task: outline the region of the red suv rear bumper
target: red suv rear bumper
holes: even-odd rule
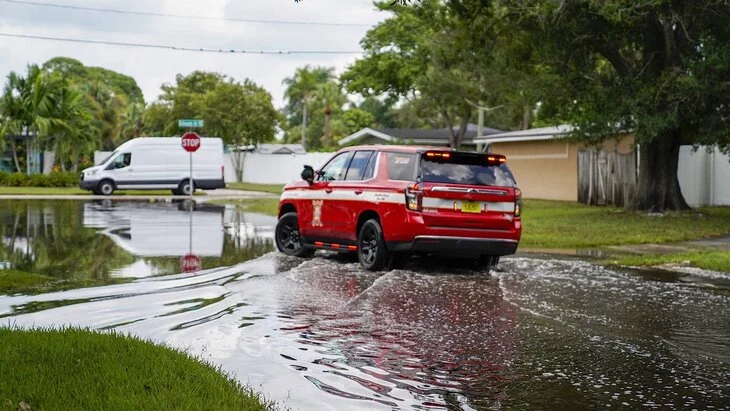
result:
[[[388,225],[385,226],[387,247],[390,251],[399,252],[417,252],[440,253],[452,255],[482,255],[501,256],[515,254],[521,237],[521,219],[517,218],[513,221],[511,230],[477,229],[472,228],[466,229],[462,228],[430,227],[424,223],[421,213],[408,211],[406,217],[406,223],[393,226],[399,229],[388,232]]]
[[[465,237],[435,236],[417,236],[413,241],[405,242],[391,242],[387,244],[389,250],[396,252],[415,252],[442,253],[452,255],[462,255],[466,256],[477,255],[482,255],[501,256],[515,254],[519,243],[515,240],[494,239]]]

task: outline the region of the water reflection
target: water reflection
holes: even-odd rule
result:
[[[309,354],[298,353],[284,359],[290,360],[292,368],[301,371],[309,381],[320,389],[331,394],[401,408],[427,409],[431,407],[461,409],[463,403],[479,409],[498,406],[503,397],[501,387],[512,379],[509,367],[517,353],[518,308],[504,300],[497,279],[467,270],[452,270],[454,275],[444,276],[438,272],[448,268],[442,266],[418,267],[418,271],[394,271],[375,277],[348,264],[344,269],[333,269],[316,260],[302,265],[291,273],[295,281],[313,285],[317,292],[291,292],[280,295],[284,308],[279,315],[290,324],[280,330],[296,334],[296,340]]]
[[[112,200],[86,202],[80,201],[45,201],[5,200],[0,203],[0,268],[46,275],[61,279],[77,280],[86,279],[102,280],[123,277],[136,278],[179,273],[181,257],[191,253],[200,258],[203,270],[236,264],[259,256],[273,249],[273,231],[276,220],[272,217],[241,212],[232,206],[197,204],[193,206],[188,202]]]

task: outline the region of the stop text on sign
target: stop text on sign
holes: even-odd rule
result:
[[[181,144],[182,148],[189,152],[194,152],[199,149],[201,144],[201,140],[197,133],[192,132],[188,132],[183,135],[181,140]]]

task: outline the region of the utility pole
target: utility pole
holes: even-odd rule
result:
[[[482,137],[483,135],[484,123],[484,119],[485,113],[499,109],[504,107],[504,105],[500,105],[491,107],[485,107],[480,104],[477,104],[465,98],[465,101],[472,106],[478,109],[478,120],[477,137]],[[478,143],[477,147],[477,151],[482,151],[483,149]]]

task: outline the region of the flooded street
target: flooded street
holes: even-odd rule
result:
[[[23,327],[71,325],[129,333],[184,349],[217,365],[286,408],[311,410],[426,409],[576,409],[593,408],[730,409],[730,274],[695,276],[608,268],[579,260],[537,256],[520,256],[503,260],[500,270],[489,275],[443,261],[414,259],[404,269],[381,273],[366,272],[351,259],[324,254],[310,260],[291,259],[272,251],[273,217],[238,212],[231,207],[206,205],[191,213],[177,204],[128,202],[100,203],[68,202],[29,203],[5,201],[2,211],[2,263],[24,270],[59,276],[92,276],[131,279],[126,283],[30,296],[0,296],[0,322]],[[201,256],[202,272],[178,275],[180,256],[190,253]]]

